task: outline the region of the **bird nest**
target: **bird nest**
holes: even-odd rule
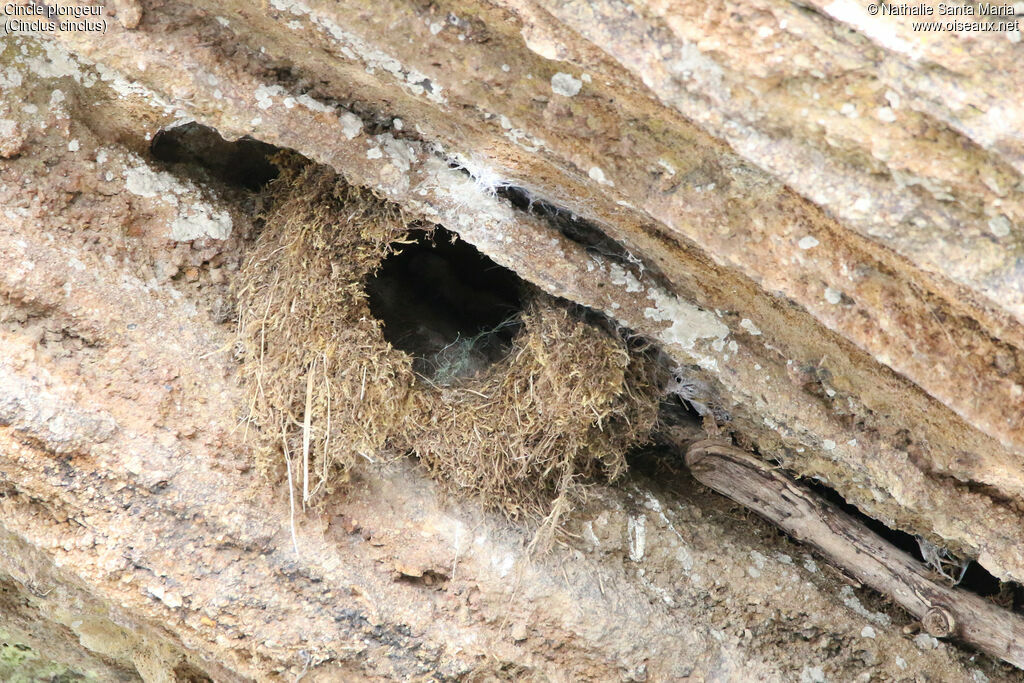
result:
[[[264,447],[257,449],[266,472],[283,462],[290,481],[306,502],[347,482],[359,464],[413,453],[436,479],[459,491],[472,492],[513,518],[546,518],[552,522],[583,495],[586,481],[617,478],[626,470],[625,451],[647,439],[654,423],[664,378],[652,352],[600,320],[521,282],[519,313],[501,327],[510,340],[499,357],[491,350],[484,364],[466,362],[478,346],[488,344],[488,330],[459,339],[455,355],[449,343],[429,363],[387,341],[386,325],[372,313],[366,286],[388,257],[399,253],[423,227],[411,223],[397,206],[365,190],[348,185],[330,169],[290,158],[280,158],[281,174],[264,192],[263,230],[248,254],[236,282],[239,340],[245,351],[241,374],[247,391],[250,431]]]

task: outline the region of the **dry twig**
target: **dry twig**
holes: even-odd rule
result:
[[[974,594],[934,582],[923,565],[876,534],[852,517],[746,452],[715,439],[696,442],[687,451],[686,460],[695,478],[703,484],[753,510],[799,540],[812,546],[832,562],[860,581],[887,595],[921,621],[924,630],[936,637],[957,638],[1018,667],[1024,668],[1024,618],[993,604]]]

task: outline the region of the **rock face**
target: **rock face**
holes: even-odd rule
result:
[[[59,665],[104,680],[390,677],[713,678],[754,672],[767,678],[902,677],[905,669],[946,681],[1007,671],[930,640],[903,638],[904,616],[833,577],[759,525],[747,526],[682,475],[663,487],[641,476],[622,487],[603,489],[567,523],[572,536],[544,557],[527,553],[528,534],[480,511],[473,501],[445,499],[410,463],[368,466],[349,490],[297,515],[292,543],[287,495],[252,469],[233,348],[231,280],[255,231],[256,196],[228,170],[250,163],[152,156],[159,132],[194,121],[232,141],[243,136],[300,152],[462,238],[548,293],[582,304],[657,342],[678,367],[674,388],[712,415],[749,449],[801,476],[818,478],[871,516],[973,559],[1001,580],[1024,581],[1024,262],[1022,248],[1024,146],[1019,29],[969,33],[915,30],[912,17],[871,15],[858,3],[519,2],[272,2],[266,5],[230,2],[119,2],[105,33],[10,34],[0,44],[0,591],[3,639],[24,647],[0,666]]]

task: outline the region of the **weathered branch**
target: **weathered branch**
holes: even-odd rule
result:
[[[742,450],[713,439],[696,442],[687,451],[686,460],[694,477],[703,484],[760,514],[797,539],[812,546],[828,559],[864,583],[887,595],[920,620],[927,632],[936,637],[956,638],[1024,669],[1024,619],[964,590],[946,587],[931,580],[922,564],[865,527],[862,523]]]

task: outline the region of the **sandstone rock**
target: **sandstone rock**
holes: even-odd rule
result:
[[[976,665],[952,647],[921,650],[904,637],[898,611],[854,659],[793,636],[813,625],[829,643],[848,643],[866,628],[831,575],[772,560],[783,541],[756,539],[723,503],[678,481],[670,492],[641,477],[619,489],[604,489],[569,522],[579,540],[530,561],[527,532],[481,512],[472,500],[446,499],[410,463],[372,467],[323,511],[299,509],[293,539],[287,494],[252,470],[232,349],[228,288],[254,230],[254,194],[216,164],[151,156],[160,131],[195,120],[229,141],[244,137],[295,150],[401,205],[411,216],[444,226],[545,291],[588,307],[657,343],[677,367],[676,392],[762,456],[827,484],[874,518],[972,558],[1001,580],[1024,580],[1024,419],[1024,289],[1021,277],[1022,171],[1019,33],[921,33],[906,18],[868,15],[852,3],[779,4],[462,1],[447,5],[339,2],[145,4],[120,3],[106,34],[13,35],[0,49],[0,382],[7,389],[0,400],[0,583],[11,602],[0,627],[33,651],[107,680],[207,675],[215,679],[503,675],[670,679],[691,676],[855,679],[866,668],[897,679],[908,665],[937,680],[967,679]],[[394,579],[396,566],[407,577],[445,570],[441,585]],[[330,523],[327,513],[358,521],[367,538]],[[998,681],[1007,671],[985,660],[982,675]],[[750,575],[752,549],[768,559]]]

